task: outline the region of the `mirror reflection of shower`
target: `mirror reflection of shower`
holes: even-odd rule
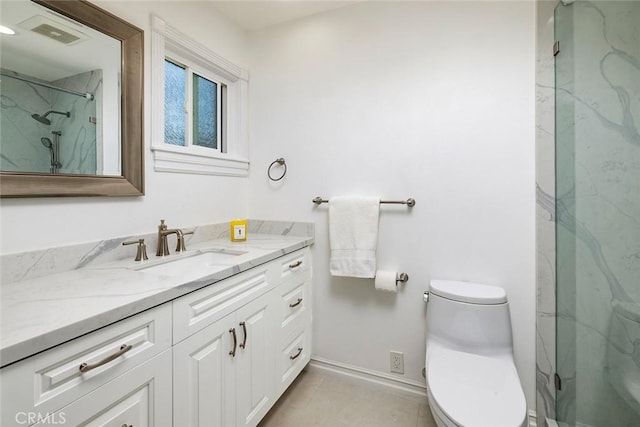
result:
[[[50,138],[45,137],[41,138],[41,142],[45,148],[49,149],[50,155],[50,173],[58,173],[59,169],[62,165],[59,161],[59,151],[60,137],[62,133],[59,131],[53,131],[52,134],[54,138],[53,143]]]
[[[48,174],[53,166],[56,174],[71,174],[96,175],[119,168],[117,155],[112,152],[113,144],[119,144],[119,138],[113,138],[114,132],[107,128],[106,133],[112,137],[105,146],[103,134],[106,130],[101,127],[103,112],[102,69],[91,70],[45,82],[35,77],[18,74],[0,67],[0,102],[2,106],[0,113],[0,143],[2,147],[2,156],[0,156],[0,171]],[[55,161],[50,160],[51,151],[40,138],[48,136],[54,149]],[[51,134],[53,130],[62,132],[62,136]],[[109,163],[105,170],[105,162]]]
[[[30,116],[37,121],[46,125],[51,125],[51,120],[47,118],[48,115],[53,113],[54,114],[58,114],[66,116],[68,119],[71,115],[70,112],[63,112],[51,110],[45,113],[46,114],[40,115],[35,113]]]

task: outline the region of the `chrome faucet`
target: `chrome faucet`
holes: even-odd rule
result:
[[[162,219],[160,224],[158,227],[158,240],[157,247],[156,256],[165,256],[170,254],[168,245],[168,241],[167,236],[171,234],[176,234],[177,238],[177,246],[176,251],[182,251],[186,250],[184,242],[184,236],[183,232],[179,229],[168,229],[164,219]]]

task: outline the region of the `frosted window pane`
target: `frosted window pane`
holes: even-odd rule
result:
[[[186,82],[185,77],[185,69],[165,59],[165,142],[169,144],[176,145],[185,146],[185,116],[184,107],[186,92],[185,86]]]
[[[217,84],[200,76],[193,74],[193,144],[213,149],[217,149]]]

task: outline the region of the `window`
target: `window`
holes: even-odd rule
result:
[[[172,58],[166,58],[165,62],[164,125],[164,143],[179,146],[199,146],[225,153],[226,149],[223,138],[225,125],[222,121],[223,100],[226,95],[226,84],[220,80],[204,77],[190,67],[182,64]]]
[[[247,135],[245,116],[246,112],[247,72],[231,63],[164,23],[161,19],[154,17],[152,39],[153,120],[152,147],[156,171],[243,176],[248,176]]]

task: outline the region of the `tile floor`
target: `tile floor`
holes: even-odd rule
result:
[[[436,427],[425,397],[417,396],[380,385],[334,373],[323,369],[307,367],[299,376],[257,427],[310,427],[314,426],[331,427],[387,427],[391,426],[414,427]]]

